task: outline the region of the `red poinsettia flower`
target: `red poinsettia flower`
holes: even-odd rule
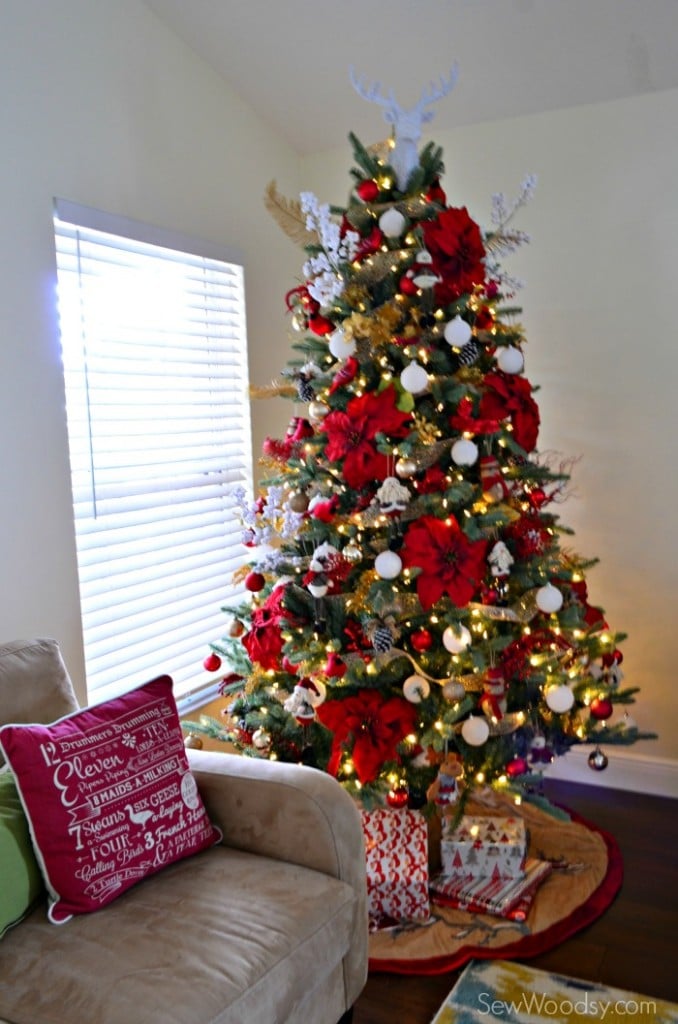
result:
[[[400,554],[405,567],[422,569],[416,580],[418,595],[423,608],[430,609],[446,592],[458,608],[466,606],[472,598],[484,574],[487,540],[470,541],[462,531],[456,519],[452,516],[445,520],[430,516],[424,516],[409,526]]]
[[[423,478],[417,484],[417,491],[421,494],[436,493],[447,489],[448,483],[445,472],[440,466],[436,465],[426,471]]]
[[[336,776],[339,768],[342,752],[350,749],[357,776],[362,784],[370,783],[376,779],[385,762],[397,758],[397,745],[416,727],[417,715],[415,706],[400,696],[385,698],[378,690],[360,690],[355,696],[339,700],[328,700],[315,709],[317,717],[333,734],[331,753],[327,769],[328,773]]]
[[[439,178],[435,178],[425,195],[425,198],[430,202],[435,202],[444,207],[447,201],[446,195],[440,183]]]
[[[588,604],[588,592],[586,580],[581,581],[571,582],[570,586],[577,599],[583,607],[584,611],[584,621],[589,628],[599,630],[607,629],[608,625],[601,608]]]
[[[475,285],[483,284],[485,280],[485,268],[484,263],[485,251],[479,226],[470,218],[466,207],[444,209],[435,220],[425,222],[422,226],[425,246],[433,258],[433,267],[443,280],[436,288],[436,299],[444,304],[463,294],[472,292]]]
[[[382,480],[388,475],[387,458],[376,450],[374,439],[379,432],[392,437],[402,437],[406,431],[405,426],[410,416],[396,408],[397,394],[395,388],[391,385],[379,394],[369,393],[351,400],[344,411],[335,410],[325,417],[322,428],[328,439],[325,453],[330,462],[342,461],[344,478],[350,487],[359,489],[371,481]]]
[[[474,417],[472,399],[467,396],[460,400],[455,414],[449,420],[451,426],[461,432],[468,432],[476,434],[490,434],[498,432],[501,424],[497,418],[484,418]]]
[[[255,609],[252,614],[250,630],[242,636],[241,641],[252,661],[264,669],[279,669],[281,665],[281,654],[283,646],[283,640],[281,632],[281,618],[292,619],[291,615],[284,607],[284,587],[280,586],[274,589],[261,607]]]
[[[501,419],[510,418],[513,428],[514,439],[527,453],[536,447],[540,417],[537,404],[531,396],[532,386],[525,377],[512,374],[506,374],[498,371],[487,373],[482,381],[486,389],[480,403],[480,416]]]

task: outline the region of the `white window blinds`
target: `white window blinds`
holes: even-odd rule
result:
[[[59,309],[66,391],[74,511],[89,698],[102,700],[166,671],[174,678],[177,697],[206,681],[202,663],[209,641],[224,631],[222,608],[242,592],[231,584],[233,572],[244,561],[239,527],[231,496],[236,487],[252,490],[251,453],[243,269],[236,255],[57,199],[55,222]]]

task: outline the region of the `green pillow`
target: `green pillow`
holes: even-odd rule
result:
[[[0,880],[0,938],[26,915],[43,891],[44,887],[41,872],[34,854],[27,821],[12,773],[0,771]]]

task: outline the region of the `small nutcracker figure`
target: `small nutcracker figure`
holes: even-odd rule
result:
[[[506,696],[508,688],[508,684],[500,667],[496,666],[488,669],[483,680],[483,694],[480,698],[479,704],[484,714],[489,718],[501,720],[506,712],[507,708]]]

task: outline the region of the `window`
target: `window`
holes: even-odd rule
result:
[[[102,700],[166,671],[174,678],[177,697],[205,683],[202,661],[209,641],[224,631],[222,607],[245,592],[232,584],[232,574],[243,562],[240,528],[231,496],[236,487],[252,491],[252,480],[243,269],[237,254],[57,199],[55,213],[59,313],[65,381],[76,539],[89,699]]]

